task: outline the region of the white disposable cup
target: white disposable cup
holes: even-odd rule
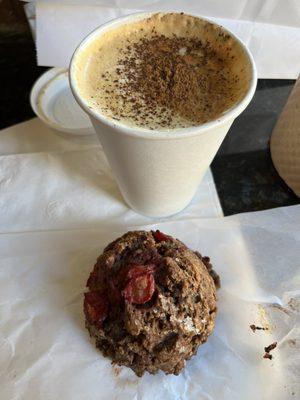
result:
[[[177,213],[187,206],[192,199],[204,175],[212,161],[235,118],[247,107],[255,92],[257,77],[254,61],[247,47],[233,33],[228,32],[243,48],[250,64],[252,76],[248,91],[241,101],[217,119],[195,127],[169,131],[156,131],[127,126],[111,119],[90,108],[87,101],[80,94],[74,77],[77,63],[84,48],[103,33],[113,28],[149,17],[154,13],[139,13],[115,19],[101,26],[95,30],[84,39],[75,51],[71,61],[69,74],[71,89],[79,105],[88,113],[114,174],[122,194],[127,204],[137,212],[150,217],[164,217]]]

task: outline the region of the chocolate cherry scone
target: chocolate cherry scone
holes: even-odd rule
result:
[[[133,231],[127,233],[107,246],[99,258],[87,282],[88,291],[85,295],[84,308],[87,329],[96,340],[96,346],[116,364],[128,366],[140,377],[144,372],[155,373],[160,370],[166,373],[177,374],[184,368],[186,360],[195,354],[199,345],[205,342],[213,330],[216,316],[216,288],[219,283],[218,277],[213,271],[208,257],[203,257],[197,252],[193,252],[180,241],[159,231]]]

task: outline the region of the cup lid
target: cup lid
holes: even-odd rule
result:
[[[36,115],[47,125],[56,130],[79,136],[94,135],[95,132],[88,116],[80,107],[77,103],[73,95],[69,85],[68,70],[60,68],[52,68],[47,71],[37,79],[32,88],[30,96],[30,100],[31,106]]]

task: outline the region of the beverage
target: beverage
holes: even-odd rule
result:
[[[116,19],[98,28],[83,40],[73,55],[70,67],[70,85],[77,102],[88,114],[105,152],[126,203],[137,212],[152,217],[165,217],[180,211],[191,201],[201,180],[234,120],[250,102],[256,88],[256,69],[249,51],[235,36],[219,26],[204,19],[183,14],[167,13],[139,13]]]
[[[110,119],[125,125],[158,131],[186,128],[199,125],[219,117],[242,99],[249,88],[251,77],[251,65],[242,46],[222,28],[203,19],[183,14],[169,13],[165,14],[157,13],[147,18],[129,24],[113,27],[105,33],[95,38],[85,49],[78,61],[78,71],[76,78],[79,93],[86,101],[90,108]]]

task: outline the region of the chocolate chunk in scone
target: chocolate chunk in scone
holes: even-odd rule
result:
[[[199,345],[205,342],[213,330],[216,316],[216,289],[219,285],[219,277],[213,270],[209,259],[189,249],[180,241],[159,231],[133,231],[127,233],[107,246],[97,262],[87,282],[88,291],[85,295],[84,308],[87,329],[96,340],[96,346],[115,363],[129,367],[140,377],[144,372],[155,373],[160,370],[172,374],[179,374],[188,359],[195,354]]]

